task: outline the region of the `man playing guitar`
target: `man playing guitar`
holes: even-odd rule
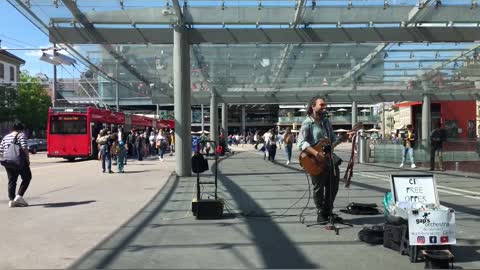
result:
[[[339,167],[341,160],[338,156],[333,153],[334,147],[347,139],[347,136],[340,136],[338,137],[334,134],[332,126],[327,116],[326,108],[327,104],[325,98],[320,96],[316,96],[309,101],[307,112],[308,118],[303,122],[298,136],[297,143],[301,151],[305,152],[307,155],[315,157],[318,161],[325,162],[325,155],[329,155],[333,158],[334,170],[331,169],[329,164],[325,164],[325,171],[318,175],[311,175],[314,193],[314,201],[317,208],[317,222],[328,222],[330,215],[333,215],[333,203],[339,188]],[[322,150],[317,150],[316,146],[321,140],[329,142],[328,145],[324,145]],[[331,181],[330,176],[333,172],[333,183],[332,190],[330,190]],[[330,163],[330,158],[327,162]],[[338,220],[340,218],[334,217]]]

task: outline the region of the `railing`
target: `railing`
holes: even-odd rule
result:
[[[447,170],[453,170],[480,173],[480,143],[473,139],[451,139],[444,143],[442,158],[443,156],[444,165]],[[399,140],[369,140],[369,152],[370,162],[389,163],[395,163],[400,165],[402,158],[402,153],[403,146]],[[424,141],[419,141],[414,148],[414,161],[416,165],[428,168],[430,167],[430,149],[431,151],[430,141]],[[405,159],[405,167],[410,166],[410,159],[408,153]],[[438,157],[434,160],[438,161]]]
[[[279,117],[278,119],[278,123],[281,124],[291,124],[295,123],[300,124],[305,120],[306,116],[302,116],[298,117]],[[352,119],[352,115],[346,115],[344,116],[332,116],[329,118],[332,124],[350,124]],[[369,116],[357,116],[357,121],[360,121],[364,123],[376,123],[380,121],[380,117],[377,115],[371,115]]]

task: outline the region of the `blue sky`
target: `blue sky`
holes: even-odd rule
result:
[[[42,48],[51,46],[46,35],[37,28],[25,17],[13,7],[5,0],[0,0],[0,39],[2,48]],[[23,51],[11,50],[10,52],[18,56],[26,61],[26,63],[22,68],[22,70],[27,70],[32,75],[39,73],[44,73],[51,78],[53,73],[53,67],[52,65],[39,60],[41,51]],[[59,78],[61,72],[59,68]]]

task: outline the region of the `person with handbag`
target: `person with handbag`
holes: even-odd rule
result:
[[[344,137],[338,137],[334,134],[333,129],[326,112],[327,103],[325,98],[320,96],[316,96],[309,101],[307,112],[308,117],[302,124],[297,140],[298,147],[303,151],[313,156],[320,162],[328,160],[330,164],[330,158],[326,159],[324,155],[329,155],[333,160],[334,169],[328,164],[323,164],[325,169],[320,175],[311,176],[313,187],[313,193],[314,202],[317,208],[317,222],[328,222],[331,215],[337,222],[341,222],[340,218],[333,214],[333,207],[335,198],[339,188],[339,167],[341,160],[338,156],[333,153],[334,146],[347,139]],[[318,151],[314,148],[320,141],[328,138],[329,145],[324,146],[323,151]]]
[[[23,132],[24,128],[23,124],[19,123],[14,123],[11,132],[3,138],[0,144],[0,151],[1,163],[5,168],[8,178],[8,194],[9,198],[8,207],[26,207],[28,204],[23,197],[28,188],[32,178],[32,173],[31,173],[28,148],[26,137]],[[16,194],[16,189],[18,177],[20,175],[22,179],[17,195]]]

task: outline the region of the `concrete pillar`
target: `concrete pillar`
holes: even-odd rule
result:
[[[219,137],[218,128],[218,105],[216,93],[213,90],[211,94],[210,105],[210,140],[215,141],[217,146],[218,144],[218,135]]]
[[[245,138],[246,130],[246,118],[245,105],[242,105],[241,108],[241,134],[245,135],[244,136]]]
[[[201,104],[201,129],[202,133],[203,133],[205,129],[205,125],[204,116],[205,116],[204,111],[204,106],[205,105]]]
[[[174,32],[173,61],[174,96],[175,137],[175,142],[176,150],[175,154],[176,160],[176,174],[179,176],[191,176],[191,158],[192,154],[191,129],[191,100],[190,77],[190,53],[188,41],[188,31],[183,27],[175,27]]]
[[[55,65],[53,65],[53,80],[52,97],[52,107],[55,107],[56,103],[56,98],[58,89],[57,86],[57,66]],[[17,77],[17,81],[20,81],[20,77]],[[56,44],[54,42],[54,48],[56,48]],[[54,49],[54,53],[56,52]]]
[[[357,115],[357,103],[358,102],[354,101],[352,103],[352,123],[351,125],[353,129],[354,125],[358,122]]]
[[[422,144],[427,147],[424,149],[428,149],[430,133],[431,129],[431,100],[430,95],[426,94],[424,94],[423,99],[422,109],[421,136]]]
[[[385,131],[386,125],[386,113],[385,102],[383,102],[382,115],[382,129],[383,139],[385,139],[386,135],[386,129]]]
[[[228,104],[226,103],[222,103],[222,128],[224,132],[224,134],[225,140],[228,135]]]
[[[115,93],[115,97],[116,111],[118,112],[120,111],[119,106],[119,99],[120,101],[119,94],[119,85],[118,81],[119,79],[119,75],[118,60],[116,60],[116,72]]]

